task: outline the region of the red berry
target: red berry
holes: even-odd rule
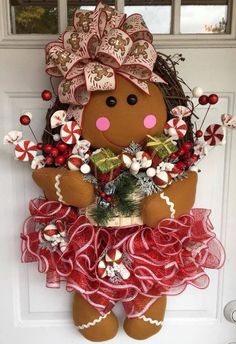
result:
[[[52,148],[53,148],[51,144],[46,144],[44,145],[43,146],[43,151],[47,154],[49,154],[51,152]]]
[[[195,136],[196,134],[197,139],[198,138],[202,137],[203,134],[202,130],[197,130]]]
[[[106,196],[106,200],[109,204],[112,200],[112,198],[108,196],[107,198]]]
[[[177,162],[175,166],[177,167],[177,169],[184,170],[185,168],[185,164],[182,162],[178,162],[178,164]]]
[[[169,158],[172,160],[178,159],[176,158],[178,157],[176,153],[172,153]]]
[[[100,195],[101,198],[105,198],[106,196],[105,192],[101,192]]]
[[[31,121],[30,117],[27,115],[24,115],[20,116],[20,123],[25,126],[29,125]]]
[[[43,149],[43,143],[38,143],[37,146],[38,149],[41,150]]]
[[[191,158],[192,158],[192,160],[196,162],[199,158],[200,157],[195,154],[193,154]]]
[[[211,94],[209,97],[209,101],[208,99],[209,104],[213,105],[217,103],[219,99],[218,95],[214,94]]]
[[[192,146],[191,142],[188,141],[186,142],[182,145],[182,149],[186,150],[184,151],[187,152],[192,148]]]
[[[52,99],[52,94],[50,90],[44,90],[41,94],[41,96],[44,101],[48,101]]]
[[[61,152],[65,152],[67,150],[67,146],[66,143],[62,142],[59,142],[56,146],[59,151]]]
[[[192,153],[188,151],[189,152],[187,152],[181,157],[183,162],[188,159],[191,158],[192,154]]]
[[[60,166],[64,165],[65,161],[65,157],[62,155],[58,155],[55,159],[55,164]]]
[[[52,165],[54,161],[53,157],[49,156],[48,155],[45,159],[46,165]]]
[[[185,149],[181,147],[177,152],[178,155],[180,156],[184,155],[186,151],[185,150]]]
[[[199,104],[204,105],[208,104],[209,100],[208,96],[204,95],[203,94],[200,98],[199,96],[198,102],[199,100]]]
[[[58,156],[59,152],[58,148],[54,147],[51,149],[51,150],[50,154],[54,157]]]

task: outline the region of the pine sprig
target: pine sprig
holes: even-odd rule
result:
[[[105,226],[109,221],[110,220],[115,216],[114,210],[112,207],[105,209],[107,208],[102,208],[99,204],[98,206],[91,209],[90,214],[93,219],[98,225]]]
[[[136,178],[132,175],[127,173],[123,173],[122,177],[118,179],[117,183],[116,184],[116,189],[115,193],[117,197],[123,199],[134,192],[136,187],[136,182],[137,184]]]
[[[135,190],[136,189],[137,179],[133,176],[127,173],[123,173],[114,183],[115,187],[115,191],[113,196],[114,200],[109,207],[103,207],[99,202],[97,207],[93,207],[90,212],[90,214],[95,222],[99,225],[105,226],[113,217],[117,216],[122,215],[126,217],[132,216],[134,213],[138,211],[139,207],[139,202],[131,197]]]
[[[135,213],[139,210],[139,203],[136,201],[128,198],[120,200],[117,204],[116,207],[117,212],[121,214],[126,217],[132,216]]]

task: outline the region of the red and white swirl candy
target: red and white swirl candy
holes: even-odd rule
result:
[[[164,129],[165,134],[172,138],[172,139],[177,140],[182,139],[186,134],[188,128],[186,123],[181,119],[177,118],[173,118],[166,123]]]
[[[192,114],[191,110],[184,106],[179,105],[179,106],[174,107],[170,112],[172,115],[173,116],[181,119],[182,118],[190,116]]]
[[[211,146],[213,146],[226,143],[225,142],[225,131],[223,126],[219,124],[212,124],[208,126],[204,134],[204,139],[207,144]]]
[[[60,133],[61,138],[65,143],[70,144],[76,144],[80,137],[81,133],[81,129],[75,121],[68,121],[68,122],[64,124],[61,128]]]
[[[22,136],[22,132],[14,130],[13,130],[9,132],[8,133],[8,134],[4,136],[3,143],[6,144],[15,144],[15,145],[17,144],[20,139],[21,141],[23,134]]]
[[[224,114],[221,116],[221,120],[223,125],[224,126],[231,129],[236,129],[236,117],[232,115],[228,114]]]
[[[17,160],[26,161],[31,161],[36,157],[38,148],[37,149],[37,145],[33,142],[29,140],[22,140],[18,142],[15,147],[15,156]]]
[[[161,172],[157,172],[155,177],[153,179],[154,183],[161,188],[166,188],[171,182],[171,177],[169,173],[165,171],[159,171]]]
[[[51,127],[53,129],[55,129],[57,127],[62,125],[66,123],[67,115],[66,111],[62,110],[59,110],[52,114],[50,121]]]

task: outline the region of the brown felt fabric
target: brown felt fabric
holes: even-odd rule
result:
[[[195,199],[197,180],[197,172],[188,172],[188,178],[174,182],[165,189],[163,190],[165,195],[169,197],[171,202],[173,202],[176,211],[175,216],[177,218],[181,215],[189,212],[193,206]],[[170,217],[170,208],[162,198],[160,198],[160,194],[156,193],[144,199],[142,204],[142,208],[141,212],[144,223],[151,227],[155,227],[159,221],[165,218]]]
[[[150,323],[138,318],[126,318],[123,326],[126,333],[131,337],[138,340],[143,340],[148,338],[159,332],[162,327],[161,325],[159,326]],[[144,315],[148,318],[150,318],[154,320],[161,321],[164,319],[165,312],[167,300],[166,297],[161,297],[152,305]]]
[[[90,327],[87,329],[79,330],[83,335],[86,338],[91,341],[103,341],[111,339],[116,335],[119,327],[118,321],[115,315],[111,312],[107,317],[100,322],[95,325]],[[79,294],[75,292],[73,303],[73,314],[74,324],[77,326],[89,323],[100,317],[100,313],[93,307]]]
[[[61,174],[60,183],[61,194],[63,197],[63,199],[66,204],[81,208],[85,208],[94,202],[95,198],[94,188],[92,184],[84,181],[83,176],[80,172],[76,171],[69,171],[65,169],[61,168],[42,168],[33,172],[32,178],[38,186],[44,191],[45,195],[48,200],[58,200],[58,196],[56,195],[55,180],[56,175]]]
[[[86,107],[83,115],[82,130],[83,138],[89,140],[94,148],[98,148],[102,147],[111,149],[115,152],[119,152],[124,147],[129,145],[133,141],[138,143],[144,140],[147,134],[153,135],[161,133],[167,118],[166,107],[161,93],[159,89],[155,84],[148,82],[150,96],[145,93],[123,77],[116,75],[116,90],[110,91],[101,91],[93,92],[90,102]],[[109,129],[104,132],[100,132],[96,127],[96,120],[103,115],[109,119],[111,124]],[[144,117],[149,114],[156,115],[157,123],[152,129],[145,128],[143,124]],[[106,99],[110,96],[116,97],[118,103],[113,107],[106,106]],[[127,97],[131,94],[137,95],[138,101],[135,105],[129,105],[127,102]]]

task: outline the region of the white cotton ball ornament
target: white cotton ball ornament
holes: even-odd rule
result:
[[[151,178],[155,176],[156,174],[156,169],[152,167],[151,167],[149,168],[148,168],[146,172],[147,176]]]
[[[58,142],[60,139],[60,135],[58,134],[54,134],[53,136],[53,140],[56,142]]]
[[[83,164],[80,169],[81,173],[86,174],[90,173],[91,169],[89,165],[87,164]]]
[[[203,91],[202,88],[197,86],[198,87],[195,87],[193,88],[192,93],[193,97],[198,98],[203,95]]]

